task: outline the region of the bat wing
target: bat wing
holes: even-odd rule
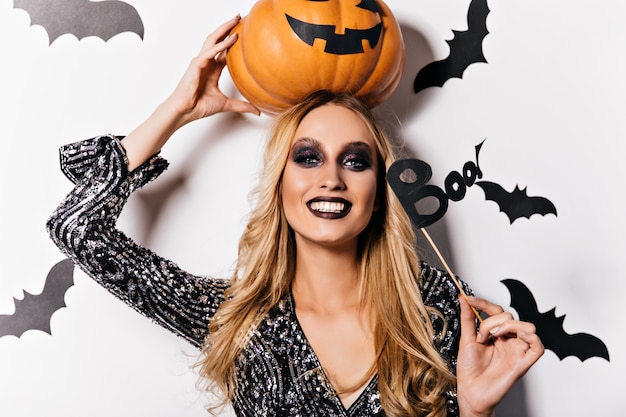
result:
[[[73,284],[73,272],[74,266],[71,260],[65,259],[54,266],[50,271],[47,276],[43,291],[38,295],[32,295],[25,291],[23,300],[15,300],[15,312],[11,315],[0,315],[0,337],[8,335],[13,335],[19,337],[28,330],[40,330],[51,334],[50,323],[51,316],[59,309],[66,306],[64,299],[65,293]]]
[[[552,349],[562,361],[566,356],[574,356],[583,361],[591,357],[599,357],[610,361],[609,353],[607,347],[602,340],[592,335],[585,333],[575,333],[561,340],[551,341],[547,342],[554,346]]]
[[[487,181],[479,181],[475,183],[485,192],[486,199],[497,203],[501,211],[507,215],[511,224],[517,219],[522,217],[529,218],[534,214],[539,214],[543,215],[552,214],[557,215],[556,207],[551,201],[543,197],[528,197],[525,187],[522,191],[518,186],[511,192],[506,191],[503,187],[495,183]]]
[[[563,324],[565,316],[556,317],[555,308],[545,313],[539,313],[534,296],[526,286],[518,280],[506,279],[502,281],[509,291],[511,296],[511,306],[518,312],[520,320],[533,323],[536,327],[536,331],[545,348],[552,351],[562,360],[568,356],[576,356],[582,361],[595,356],[603,358],[609,361],[609,354],[606,345],[598,338],[592,335],[584,333],[570,334],[564,331]]]
[[[449,56],[444,60],[433,62],[427,65],[419,71],[414,81],[414,91],[416,94],[422,90],[434,86],[442,87],[446,81],[452,78],[461,78],[465,70],[471,63],[488,62],[484,56],[482,46],[482,42],[484,38],[488,33],[486,25],[486,18],[490,11],[487,4],[487,0],[472,0],[469,6],[468,15],[468,30],[463,32],[455,31],[453,39],[447,42],[450,49]]]
[[[507,279],[500,281],[506,286],[509,291],[511,298],[510,306],[516,310],[521,320],[534,323],[536,321],[541,317],[534,297],[530,290],[521,282],[513,279]]]
[[[25,10],[30,16],[32,25],[41,25],[49,35],[49,44],[64,34],[72,34],[80,39],[90,36],[95,36],[107,41],[114,36],[123,32],[134,32],[143,39],[144,29],[142,21],[136,9],[125,2],[108,0],[95,2],[86,0],[60,0],[53,2],[46,0],[14,0],[14,7]]]

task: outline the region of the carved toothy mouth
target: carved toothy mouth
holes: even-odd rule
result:
[[[326,41],[325,52],[338,55],[362,53],[364,52],[362,41],[367,40],[372,49],[376,46],[381,36],[382,28],[382,22],[371,28],[367,29],[354,29],[346,28],[344,34],[339,34],[335,33],[336,25],[321,25],[313,24],[301,21],[286,14],[288,22],[294,33],[302,40],[309,45],[312,46],[316,38],[321,39]]]

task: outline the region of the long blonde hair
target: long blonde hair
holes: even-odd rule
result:
[[[351,96],[320,91],[312,94],[277,118],[272,129],[266,146],[262,176],[254,194],[256,203],[239,244],[239,252],[231,286],[225,295],[226,299],[211,322],[200,366],[200,375],[207,384],[207,389],[222,392],[224,402],[232,399],[237,384],[234,364],[245,344],[248,332],[275,305],[288,293],[295,272],[295,239],[283,213],[281,194],[281,179],[293,137],[302,119],[312,110],[326,104],[339,105],[354,111],[370,130],[378,151],[379,165],[377,193],[379,208],[360,237],[359,257],[363,289],[363,302],[371,311],[375,322],[373,331],[377,358],[373,369],[377,372],[381,404],[388,416],[446,416],[446,402],[444,393],[454,387],[455,379],[433,344],[433,331],[429,314],[437,314],[435,310],[424,306],[420,292],[420,267],[415,251],[415,235],[405,211],[386,184],[385,173],[394,159],[390,143],[367,107]]]

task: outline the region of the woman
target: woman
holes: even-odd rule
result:
[[[316,92],[283,114],[276,121],[266,148],[265,167],[257,192],[256,206],[240,242],[238,262],[232,279],[225,281],[194,276],[129,240],[114,224],[129,194],[158,176],[168,164],[156,155],[175,130],[191,121],[225,111],[259,113],[251,104],[224,96],[217,87],[227,50],[237,39],[226,35],[239,20],[237,16],[210,35],[171,96],[143,124],[126,137],[99,137],[61,148],[62,169],[76,185],[46,224],[55,243],[93,278],[136,309],[203,349],[200,372],[209,389],[221,391],[240,416],[296,415],[343,416],[489,416],[512,385],[544,352],[532,324],[516,321],[500,307],[478,298],[460,298],[450,277],[416,260],[412,228],[405,213],[386,185],[384,175],[393,158],[388,142],[365,106],[350,96]],[[470,305],[490,315],[477,329]]]

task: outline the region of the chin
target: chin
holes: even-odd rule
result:
[[[303,239],[310,243],[315,244],[322,246],[326,246],[330,248],[352,247],[358,244],[358,236],[350,236],[340,235],[342,236],[328,234],[326,235],[308,236],[302,236],[302,240]]]

